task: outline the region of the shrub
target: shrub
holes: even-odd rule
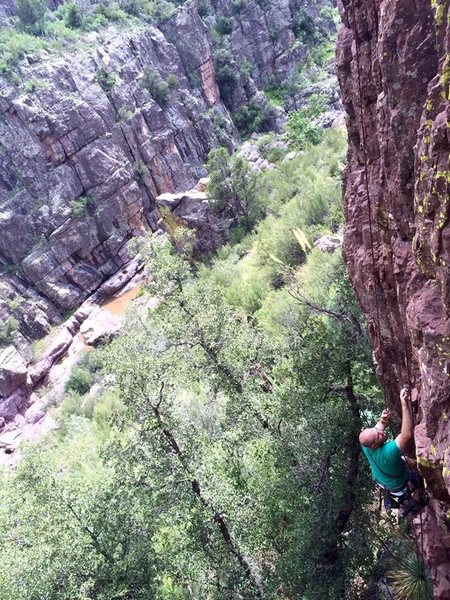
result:
[[[233,61],[231,54],[228,50],[220,49],[214,53],[214,60],[217,82],[224,100],[229,103],[233,92],[236,86],[238,79],[236,74],[237,70],[236,66]]]
[[[286,153],[285,149],[281,147],[277,146],[273,146],[265,149],[262,153],[263,157],[268,161],[272,163],[276,163],[283,159]]]
[[[100,67],[96,74],[96,79],[102,90],[106,93],[110,92],[116,83],[116,79],[115,75],[108,72],[105,67]]]
[[[21,28],[28,33],[39,36],[45,33],[47,9],[47,6],[44,0],[18,0],[17,5],[17,13]]]
[[[66,9],[66,14],[64,19],[66,26],[72,29],[78,29],[82,27],[83,23],[83,16],[77,4],[73,2],[69,2]]]
[[[88,392],[97,379],[101,366],[100,362],[95,351],[90,351],[85,354],[78,365],[74,368],[70,377],[65,386],[65,390],[74,392],[80,395],[82,395]]]
[[[117,121],[126,121],[130,119],[132,117],[133,113],[131,110],[125,107],[121,107],[118,111],[117,116]]]
[[[299,15],[292,25],[292,28],[295,38],[299,40],[304,43],[313,43],[316,41],[318,33],[313,19],[310,15]]]
[[[169,89],[175,89],[178,84],[178,79],[176,75],[174,74],[170,74],[167,79],[167,84]]]
[[[248,105],[242,107],[232,116],[236,126],[242,135],[247,136],[252,134],[270,130],[270,121],[272,114],[271,108],[267,105],[262,106],[251,100]]]
[[[12,335],[18,330],[19,326],[19,322],[13,317],[11,316],[7,318],[4,324],[0,326],[0,346],[4,346],[9,345],[12,341]]]
[[[208,158],[208,168],[210,179],[208,189],[212,207],[215,212],[222,213],[232,217],[234,226],[240,226],[243,234],[249,231],[262,216],[264,212],[263,206],[259,200],[257,175],[252,170],[246,160],[237,155],[230,157],[226,148],[220,148],[211,151]]]
[[[221,35],[229,35],[232,33],[233,27],[233,22],[231,18],[224,17],[220,16],[217,20],[215,27],[216,31]]]
[[[82,395],[88,392],[94,381],[94,378],[91,373],[87,370],[81,367],[75,367],[73,370],[71,375],[65,386],[65,390],[74,392],[80,395]]]
[[[232,8],[234,13],[238,14],[242,11],[245,5],[246,0],[232,0]]]
[[[251,62],[246,59],[244,59],[241,63],[239,67],[239,71],[240,75],[246,79],[247,79],[251,76],[255,69],[255,67]]]
[[[147,175],[148,175],[149,171],[147,167],[143,161],[137,161],[134,166],[134,177],[138,182],[142,182],[143,178]]]
[[[196,70],[188,70],[186,74],[189,84],[192,89],[197,89],[201,87],[201,77],[198,71]]]
[[[207,5],[202,2],[198,2],[197,7],[197,11],[200,17],[203,18],[207,16],[208,14],[208,9]]]
[[[94,11],[95,13],[103,16],[109,21],[121,21],[126,19],[127,17],[126,13],[122,10],[116,2],[113,2],[108,4],[101,4],[97,5]]]
[[[100,14],[93,15],[89,15],[85,17],[83,25],[83,30],[88,31],[97,31],[103,27],[108,26],[108,19],[104,15]]]
[[[45,41],[30,34],[13,30],[4,30],[0,32],[0,73],[12,80],[18,79],[18,75],[14,72],[17,64],[27,54],[41,50],[46,45]]]
[[[16,264],[3,264],[5,265],[1,265],[2,272],[5,273],[14,273],[17,271],[18,267],[18,265]]]
[[[142,16],[144,12],[141,0],[126,0],[121,3],[122,9],[129,15],[133,16],[138,17]]]
[[[71,216],[75,218],[79,218],[83,216],[86,212],[89,206],[92,202],[92,199],[88,196],[80,196],[78,199],[72,200],[69,204],[71,211]]]
[[[23,88],[26,93],[30,93],[35,91],[39,89],[45,89],[49,87],[49,83],[43,80],[34,79],[35,78],[28,80],[25,84]]]
[[[310,144],[315,145],[319,143],[323,137],[323,130],[312,123],[313,119],[320,115],[326,107],[326,98],[318,95],[312,95],[307,106],[290,114],[286,126],[286,132],[285,136],[290,145],[294,148],[301,150]]]
[[[141,85],[147,90],[155,101],[162,106],[166,104],[170,96],[168,83],[163,80],[158,72],[151,67],[145,67],[141,81]]]
[[[395,597],[401,600],[423,600],[433,597],[433,589],[431,576],[422,558],[418,555],[417,550],[412,541],[404,540],[400,546],[400,554],[394,558],[388,559],[388,567],[387,578],[395,594]]]

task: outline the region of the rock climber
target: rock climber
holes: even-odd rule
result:
[[[384,409],[378,422],[374,427],[365,429],[360,433],[359,438],[364,453],[370,465],[373,477],[377,484],[384,490],[385,506],[388,509],[401,506],[403,517],[411,511],[415,511],[426,505],[426,497],[423,480],[415,465],[415,461],[405,458],[404,454],[413,435],[413,425],[410,406],[410,394],[409,389],[405,387],[400,394],[400,399],[402,411],[402,422],[400,434],[393,440],[387,441],[387,436],[385,430],[389,425],[391,420],[391,413],[389,409]],[[417,492],[415,499],[411,494],[412,491]]]

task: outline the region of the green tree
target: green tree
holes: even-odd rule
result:
[[[247,161],[238,155],[230,156],[226,148],[222,147],[211,151],[208,158],[208,169],[210,178],[208,189],[213,208],[217,212],[231,218],[234,226],[239,224],[244,232],[248,231],[264,215],[264,208],[258,200],[258,179],[256,173],[252,171]]]
[[[154,69],[150,67],[146,67],[144,70],[141,81],[141,85],[147,90],[155,101],[162,106],[166,104],[170,96],[170,87],[168,83],[164,81],[159,73]]]
[[[292,147],[299,150],[304,149],[308,144],[317,145],[323,138],[323,130],[314,124],[313,120],[319,116],[326,108],[326,99],[322,96],[313,94],[310,98],[307,106],[291,113],[288,118],[286,125],[286,131],[285,135],[287,140]]]
[[[39,36],[45,33],[47,9],[47,6],[44,0],[18,0],[17,7],[17,12],[21,27],[26,32]]]
[[[67,6],[65,17],[65,22],[67,26],[72,29],[78,29],[82,27],[83,23],[83,16],[79,7],[75,2],[70,2]]]

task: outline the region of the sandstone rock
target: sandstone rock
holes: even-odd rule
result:
[[[20,434],[21,433],[19,429],[16,428],[9,431],[1,433],[0,436],[0,448],[7,448],[15,445],[15,443]]]
[[[207,192],[210,179],[209,177],[202,177],[204,178],[200,178],[194,189],[199,191],[202,192]]]
[[[344,178],[344,198],[346,217],[344,252],[351,280],[369,323],[369,332],[379,366],[378,372],[386,388],[390,404],[399,411],[399,387],[409,379],[418,396],[415,434],[419,463],[427,481],[429,493],[435,498],[423,512],[425,523],[421,534],[420,523],[415,522],[417,536],[423,535],[426,558],[435,582],[434,596],[435,600],[448,600],[449,542],[442,523],[450,504],[448,399],[450,395],[450,290],[448,272],[449,251],[447,225],[449,217],[448,182],[441,174],[447,170],[450,147],[448,132],[448,59],[449,24],[447,18],[448,4],[417,3],[413,12],[408,0],[359,0],[355,3],[345,0],[341,4],[344,19],[338,46],[337,64],[343,103],[347,113],[349,140],[349,161]]]
[[[26,376],[27,372],[26,365],[21,356],[17,351],[14,346],[9,346],[0,351],[0,401],[8,396],[15,390],[24,384],[26,380]]]
[[[343,236],[340,234],[333,235],[324,235],[317,239],[314,243],[314,247],[318,248],[324,252],[330,253],[334,253],[337,249],[342,247],[343,240]]]
[[[324,129],[331,128],[337,128],[345,126],[345,115],[344,111],[336,111],[327,111],[318,117],[314,122],[315,125],[319,127]]]
[[[162,221],[170,235],[173,224],[164,209],[178,219],[178,224],[191,228],[195,231],[196,247],[197,251],[202,252],[209,252],[214,250],[226,240],[226,233],[224,225],[211,209],[210,209],[206,192],[199,191],[195,188],[187,192],[176,194],[163,194],[157,197],[156,201],[158,206],[162,207]]]
[[[19,411],[23,409],[26,404],[27,398],[27,390],[18,388],[12,394],[5,398],[0,400],[0,416],[7,422],[11,421],[15,418]]]
[[[46,357],[53,363],[57,361],[61,356],[63,356],[72,342],[72,336],[68,330],[62,326],[56,334],[51,343],[46,353]]]
[[[106,339],[117,336],[120,331],[123,321],[122,317],[113,314],[108,310],[99,308],[91,314],[89,318],[82,324],[80,331],[86,344],[94,346]]]

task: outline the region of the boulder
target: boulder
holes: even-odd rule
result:
[[[85,343],[92,346],[96,345],[105,339],[117,336],[120,331],[123,321],[123,317],[113,314],[106,309],[99,308],[98,310],[94,311],[86,321],[85,320],[80,329],[81,334]]]
[[[323,251],[331,254],[335,252],[337,249],[342,247],[343,239],[343,234],[335,234],[333,235],[324,235],[317,239],[314,243],[314,247],[315,247]]]
[[[0,400],[10,395],[16,389],[25,384],[27,375],[27,367],[21,355],[19,354],[14,346],[10,345],[2,350],[0,353]]]
[[[2,418],[7,422],[12,421],[16,416],[24,407],[26,404],[28,396],[26,389],[18,389],[9,396],[3,399],[0,399],[0,418]]]

